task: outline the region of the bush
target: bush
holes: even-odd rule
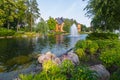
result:
[[[113,40],[118,39],[118,35],[117,34],[109,33],[99,33],[93,32],[95,33],[88,34],[87,39],[94,40],[101,40],[106,39]]]
[[[79,58],[80,59],[85,57],[85,53],[83,49],[81,48],[80,48],[75,51]]]
[[[60,64],[62,65],[56,65],[54,62],[50,61],[46,62],[43,64],[43,68],[42,72],[38,73],[40,74],[32,75],[33,74],[25,75],[21,74],[20,77],[21,80],[97,80],[97,74],[93,71],[89,70],[89,68],[82,66],[81,67],[79,66],[74,67],[73,63],[69,60],[65,60]]]
[[[83,49],[86,53],[90,53],[92,55],[96,53],[99,47],[97,43],[95,42],[97,41],[86,40],[84,41],[78,41],[75,46],[75,50],[82,48],[80,49]],[[78,50],[77,52],[79,52]],[[76,52],[77,51],[75,51],[75,52]]]
[[[118,69],[118,70],[114,72],[111,76],[110,80],[120,80],[120,69]]]
[[[98,80],[98,74],[94,71],[88,70],[90,69],[84,66],[77,66],[74,70],[72,74],[72,76],[71,80]]]
[[[100,56],[100,60],[108,67],[110,67],[114,65],[114,66],[117,65],[115,66],[120,66],[120,48],[116,48],[118,49],[114,48],[112,49],[107,50],[103,52],[102,52]]]
[[[15,31],[6,29],[4,28],[0,28],[0,37],[9,36],[13,36],[15,33]]]

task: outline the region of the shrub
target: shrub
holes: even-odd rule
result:
[[[98,74],[94,71],[89,70],[87,67],[83,66],[77,66],[74,70],[72,74],[72,76],[71,80],[98,80]],[[77,74],[76,75],[76,73],[77,73]]]
[[[80,48],[75,51],[79,58],[80,59],[84,57],[85,57],[85,53],[83,49],[81,48]]]
[[[71,63],[73,62],[69,60],[65,60],[61,63],[61,67],[60,67],[62,72],[68,74],[73,71],[74,67],[73,63]]]
[[[89,70],[87,67],[81,66],[82,67],[78,66],[74,67],[73,63],[69,60],[65,60],[60,64],[62,65],[57,65],[53,62],[52,61],[48,61],[43,64],[43,68],[42,72],[38,73],[40,74],[32,75],[33,74],[25,75],[21,74],[20,77],[21,80],[97,80],[97,74],[93,71]]]
[[[101,40],[106,39],[113,40],[118,39],[118,35],[113,33],[101,33],[93,32],[95,33],[88,34],[87,39],[94,40]]]
[[[113,73],[110,78],[110,80],[120,80],[120,69],[119,69]]]
[[[33,75],[31,74],[27,75],[21,74],[19,76],[21,80],[33,80]]]
[[[7,36],[11,36],[15,34],[15,31],[6,29],[4,28],[0,28],[0,37]]]
[[[75,46],[75,50],[79,49],[80,48],[84,50],[85,51],[87,52],[85,53],[90,53],[92,55],[96,53],[99,47],[97,43],[95,42],[97,41],[86,40],[84,41],[78,41]],[[77,52],[79,52],[78,50]]]
[[[75,50],[80,49],[78,48],[82,48],[84,51],[86,48],[86,41],[82,40],[83,41],[79,40],[76,44],[75,46]]]
[[[103,52],[102,52],[100,56],[100,60],[108,67],[110,67],[114,65],[119,66],[120,66],[120,49],[118,47],[117,49],[115,48],[107,50]]]

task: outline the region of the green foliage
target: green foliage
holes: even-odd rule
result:
[[[87,25],[81,24],[81,31],[83,32],[87,32],[88,30],[89,29],[85,26]]]
[[[38,23],[36,27],[36,32],[38,32],[42,34],[47,34],[49,29],[47,23],[45,21],[41,19],[41,22]]]
[[[55,30],[56,22],[54,18],[50,17],[49,18],[47,22],[48,26],[50,30]]]
[[[109,33],[99,33],[93,32],[95,33],[88,34],[87,39],[94,40],[99,40],[102,39],[100,40],[105,39],[113,40],[118,39],[118,35],[117,34]]]
[[[0,3],[0,26],[10,29],[12,28],[13,30],[13,28],[18,30],[18,26],[20,25],[20,27],[24,27],[26,25],[33,26],[33,25],[35,21],[39,16],[40,15],[39,10],[37,7],[38,6],[36,0],[1,0]]]
[[[30,28],[30,30],[31,32],[33,28],[32,28],[36,20],[37,19],[38,19],[40,15],[38,5],[36,0],[26,0],[26,7],[27,5],[26,14],[26,19],[25,20]]]
[[[84,50],[86,53],[95,54],[97,51],[99,47],[97,43],[94,41],[89,40],[81,41],[81,40],[77,42],[75,46],[75,50],[80,49],[80,48]],[[77,50],[77,52],[78,52],[78,51]]]
[[[27,75],[21,74],[19,76],[21,80],[33,80],[33,75],[31,74]]]
[[[119,69],[113,73],[110,78],[110,80],[119,80],[120,78],[120,69]]]
[[[61,64],[61,68],[62,72],[68,74],[73,71],[74,67],[73,63],[71,62],[73,61],[68,60],[64,60]]]
[[[67,32],[69,33],[70,31],[70,27],[73,26],[71,25],[75,23],[76,25],[77,23],[75,20],[66,18],[64,20],[64,25],[63,29]]]
[[[110,49],[105,51],[101,53],[100,58],[103,63],[108,67],[110,67],[114,65],[119,66],[120,66],[120,48],[112,48],[114,49]]]
[[[57,64],[56,64],[50,60],[43,63],[43,71],[52,73],[53,74],[54,74],[60,71],[60,70]]]
[[[73,63],[69,60],[65,60],[60,64],[62,65],[58,65],[51,61],[48,61],[43,64],[43,71],[38,74],[34,75],[28,74],[30,75],[20,75],[20,79],[23,80],[40,80],[38,79],[45,80],[97,80],[97,74],[93,71],[90,70],[86,67],[81,67],[83,66],[79,67],[81,66],[74,67]]]
[[[80,48],[76,50],[76,54],[77,54],[80,60],[82,58],[85,57],[86,54],[85,53],[83,49],[81,48]]]
[[[91,24],[92,22],[92,27],[103,28],[101,29],[106,31],[107,29],[111,30],[115,29],[119,29],[119,27],[120,21],[118,20],[120,17],[120,12],[118,12],[120,9],[118,6],[120,5],[120,1],[118,0],[113,0],[115,1],[111,0],[103,0],[105,1],[99,0],[89,0],[88,3],[88,4],[85,9],[87,12],[88,17],[93,17],[92,20]]]
[[[86,45],[86,41],[82,40],[84,41],[78,41],[75,46],[75,50],[80,49],[78,48],[83,48],[81,49],[85,50],[87,46]]]
[[[74,71],[73,71],[71,80],[98,80],[98,76],[96,72],[90,70],[86,67],[84,66],[77,66]]]
[[[0,37],[9,36],[13,36],[15,33],[16,32],[12,30],[8,30],[4,28],[0,28]]]

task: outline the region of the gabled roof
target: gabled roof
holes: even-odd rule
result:
[[[58,24],[62,24],[64,22],[64,18],[63,17],[59,18],[60,17],[56,18],[56,20]]]

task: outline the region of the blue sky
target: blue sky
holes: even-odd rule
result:
[[[89,19],[89,18],[85,16],[86,11],[83,11],[83,10],[87,4],[87,3],[86,1],[78,0],[37,0],[39,6],[38,6],[40,10],[41,16],[43,19],[47,20],[49,17],[50,16],[54,18],[59,17],[70,18],[70,19],[72,18],[76,20],[78,20],[76,21],[82,24],[85,24],[86,26],[90,26],[90,23],[91,19]]]

